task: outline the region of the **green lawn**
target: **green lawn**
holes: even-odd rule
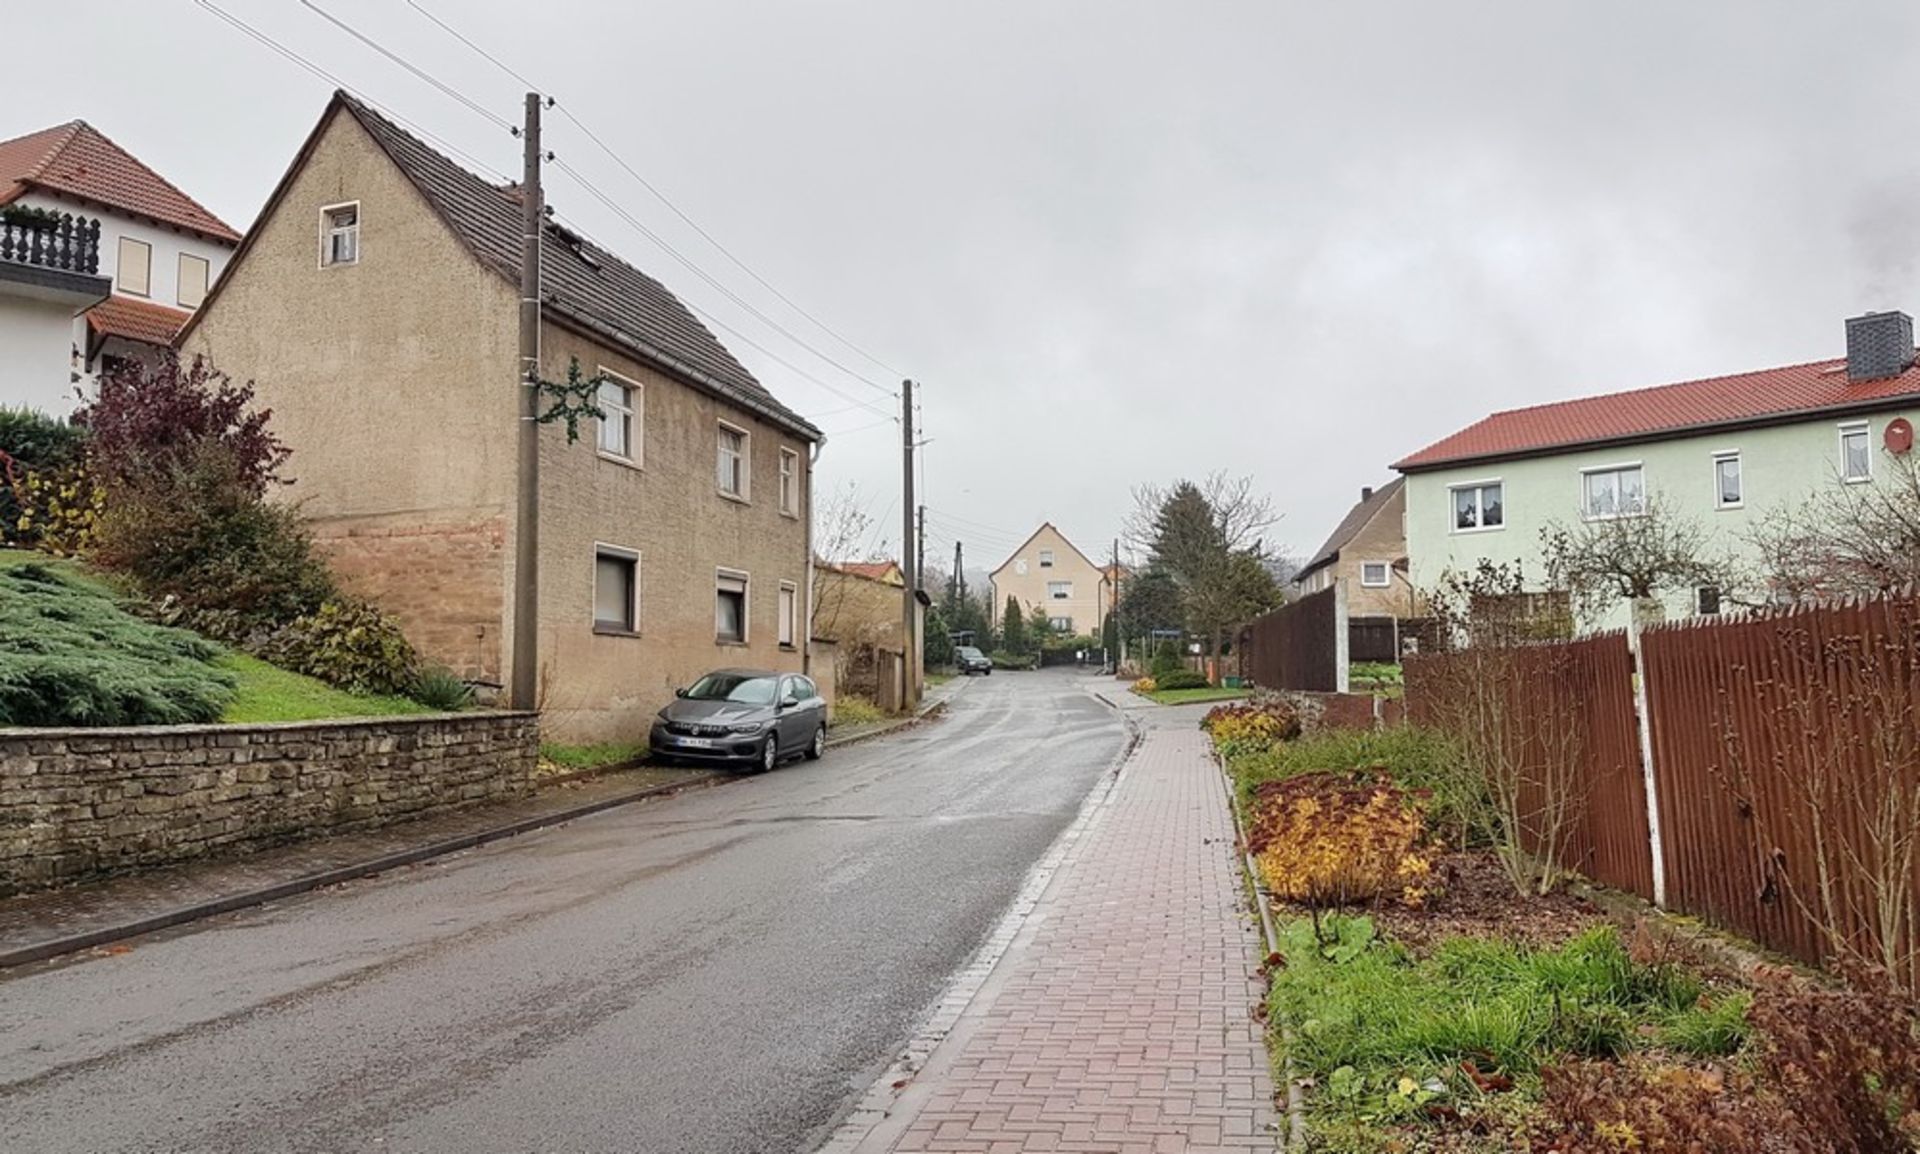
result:
[[[541,759],[570,773],[600,769],[642,760],[649,751],[645,742],[633,743],[614,742],[588,745],[542,744],[540,751]]]
[[[1246,697],[1249,693],[1247,689],[1210,686],[1201,688],[1158,691],[1142,695],[1162,705],[1177,705],[1234,700]]]
[[[310,677],[284,670],[250,656],[232,652],[222,655],[215,664],[235,675],[237,681],[235,697],[220,719],[227,723],[295,722],[336,718],[414,715],[432,712],[426,706],[405,698],[354,694],[338,689]]]

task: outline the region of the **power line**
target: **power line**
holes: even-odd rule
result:
[[[509,179],[497,169],[453,145],[446,140],[348,84],[344,80],[243,20],[208,0],[194,0],[197,5],[257,42],[263,45],[339,90],[346,91],[393,120],[501,182]]]
[[[822,321],[789,297],[725,246],[620,155],[563,103],[556,102],[556,110],[580,130],[583,135],[656,199],[730,262],[803,318],[825,333],[882,370],[896,377],[906,377],[906,373],[891,366]],[[512,78],[532,90],[546,91],[414,0],[407,0],[410,7],[445,32]],[[822,356],[868,385],[890,395],[891,391]]]
[[[416,66],[318,5],[314,0],[300,0],[301,4],[347,34],[444,94],[502,129],[513,132],[515,128],[510,122],[494,113],[486,107]]]
[[[703,320],[727,332],[785,367],[829,392],[858,406],[892,419],[891,414],[877,405],[844,391],[788,360],[709,313],[689,303],[687,307]],[[555,160],[554,165],[574,180],[582,189],[601,203],[635,230],[691,269],[699,270],[613,199],[564,162]],[[703,279],[712,280],[701,273]]]

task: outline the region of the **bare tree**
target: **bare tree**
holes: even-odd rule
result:
[[[1456,753],[1439,783],[1453,811],[1461,814],[1467,837],[1490,846],[1508,879],[1519,894],[1549,893],[1563,877],[1562,858],[1589,801],[1583,758],[1586,741],[1582,712],[1561,696],[1572,692],[1572,651],[1564,644],[1536,644],[1571,631],[1564,593],[1530,588],[1520,564],[1501,565],[1482,559],[1473,571],[1447,573],[1426,597],[1453,651],[1419,658],[1423,720],[1453,738]]]
[[[1711,588],[1733,599],[1740,583],[1736,566],[1716,549],[1706,529],[1696,520],[1678,514],[1657,494],[1649,494],[1640,512],[1586,520],[1570,525],[1552,521],[1541,529],[1541,545],[1549,585],[1566,589],[1578,614],[1591,620],[1623,600],[1640,616],[1653,612],[1662,594]]]
[[[1782,506],[1773,510],[1748,532],[1748,542],[1759,554],[1769,596],[1774,601],[1802,602],[1920,587],[1920,459],[1882,452],[1881,476],[1869,484],[1833,484],[1797,507]]]

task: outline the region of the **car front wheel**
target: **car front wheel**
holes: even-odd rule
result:
[[[763,748],[760,760],[759,767],[762,772],[770,772],[777,768],[778,762],[778,741],[776,736],[769,736]]]

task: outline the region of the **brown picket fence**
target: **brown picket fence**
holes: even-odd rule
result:
[[[1263,615],[1242,628],[1239,638],[1241,676],[1260,687],[1285,690],[1331,692],[1339,690],[1339,631],[1344,625],[1334,589],[1329,588]]]
[[[1667,905],[1809,962],[1860,961],[1883,964],[1910,989],[1920,988],[1920,685],[1920,598],[1912,595],[1653,626],[1640,639]],[[1462,671],[1474,669],[1470,652],[1413,655],[1404,662],[1408,715],[1415,724],[1444,725],[1450,713],[1445,694],[1500,692],[1516,741],[1569,728],[1577,734],[1585,804],[1566,837],[1561,863],[1601,883],[1652,897],[1654,876],[1630,648],[1622,634],[1503,651],[1515,665],[1476,686],[1463,683]]]
[[[1469,693],[1500,693],[1506,717],[1505,746],[1522,768],[1518,804],[1528,848],[1540,851],[1542,823],[1551,811],[1550,783],[1565,782],[1567,821],[1557,856],[1560,865],[1610,886],[1652,898],[1653,884],[1647,809],[1632,694],[1632,660],[1624,634],[1606,633],[1567,643],[1515,647],[1490,655],[1486,650],[1409,655],[1404,662],[1408,718],[1416,724],[1444,726],[1450,712],[1448,696]],[[1575,757],[1572,775],[1552,768],[1555,758]]]
[[[1838,954],[1884,960],[1900,979],[1916,985],[1915,952],[1920,950],[1920,862],[1914,825],[1920,794],[1920,600],[1902,597],[1759,615],[1715,623],[1660,626],[1647,631],[1642,641],[1669,903],[1806,961],[1824,961]],[[1901,851],[1910,875],[1905,901],[1885,902],[1898,871]]]

